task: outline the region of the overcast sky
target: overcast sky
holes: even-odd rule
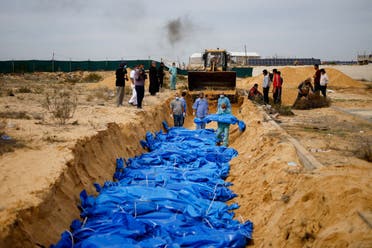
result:
[[[223,48],[229,51],[244,51],[245,44],[248,52],[256,52],[263,57],[312,57],[324,60],[355,60],[357,53],[372,53],[372,0],[212,0],[71,0],[0,0],[0,60],[17,59],[51,59],[54,51],[56,60],[89,60],[148,59],[159,59],[176,60],[187,63],[189,55],[195,52],[200,52],[206,48]]]

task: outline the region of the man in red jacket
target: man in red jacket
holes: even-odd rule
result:
[[[262,94],[258,89],[258,84],[256,83],[250,90],[248,95],[248,99],[253,100],[261,100],[262,98]]]
[[[279,104],[281,100],[280,98],[282,89],[281,77],[280,76],[278,73],[277,69],[273,69],[273,94],[274,104]]]

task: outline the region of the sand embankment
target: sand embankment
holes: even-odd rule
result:
[[[329,247],[333,246],[342,247],[369,247],[372,243],[372,229],[361,219],[359,213],[371,213],[372,193],[372,170],[368,163],[362,165],[352,164],[345,166],[329,166],[311,171],[304,169],[297,156],[295,148],[288,140],[288,136],[267,121],[252,103],[246,101],[242,106],[240,117],[245,120],[248,128],[244,134],[240,135],[232,133],[235,138],[231,145],[239,151],[239,156],[231,162],[231,173],[228,179],[234,183],[233,190],[240,195],[234,200],[242,206],[236,212],[237,218],[250,219],[255,224],[254,235],[254,246],[261,247]]]

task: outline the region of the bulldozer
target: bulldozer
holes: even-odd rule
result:
[[[230,59],[230,55],[225,49],[205,49],[202,58],[204,62],[204,66],[203,71],[188,71],[188,85],[189,91],[211,90],[224,91],[235,91],[236,83],[236,72],[232,71],[228,71],[228,63]]]

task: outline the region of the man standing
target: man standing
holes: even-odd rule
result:
[[[138,66],[137,65],[131,70],[130,74],[131,86],[132,91],[132,95],[128,103],[134,106],[138,105],[137,104],[137,96],[135,88],[135,70],[136,70]]]
[[[265,104],[269,104],[269,95],[270,83],[271,83],[268,71],[266,69],[264,70],[263,71],[263,75],[264,75],[262,87],[263,87],[263,96]]]
[[[278,96],[278,103],[279,103],[283,102],[281,100],[283,87],[283,83],[284,81],[282,75],[281,77],[281,72],[279,71],[277,71],[278,76],[279,74],[280,89]]]
[[[122,106],[123,106],[124,93],[125,83],[125,79],[126,81],[128,80],[127,76],[126,65],[125,63],[121,63],[116,71],[116,77],[117,101],[117,107]]]
[[[170,106],[171,113],[170,114],[171,116],[174,120],[174,126],[177,127],[181,127],[182,125],[182,118],[183,108],[181,100],[180,101],[179,96],[177,92],[175,95],[175,99],[171,101]]]
[[[229,134],[229,130],[230,124],[226,123],[218,122],[218,127],[216,135],[217,137],[218,142],[220,142],[223,134],[223,146],[228,146]],[[231,110],[228,109],[226,104],[224,103],[223,103],[217,113],[217,114],[222,115],[231,114]]]
[[[135,88],[137,95],[137,107],[138,109],[142,109],[142,102],[144,97],[145,81],[147,78],[144,68],[143,64],[139,65],[135,72]]]
[[[154,61],[152,61],[151,66],[149,70],[149,78],[150,82],[149,87],[149,91],[151,95],[156,95],[156,92],[158,92],[158,80],[157,73],[156,62]]]
[[[227,109],[231,112],[231,106],[229,98],[224,95],[224,93],[222,93],[219,98],[218,100],[217,109],[217,113],[219,109],[220,110],[221,107],[223,103],[225,104]]]
[[[325,70],[326,69],[320,69],[321,76],[320,79],[320,90],[322,93],[322,94],[326,99],[326,95],[327,87],[329,79]]]
[[[170,89],[172,90],[176,90],[176,84],[177,68],[176,69],[175,64],[173,61],[172,65],[173,66],[169,68],[169,72],[171,76],[170,79]]]
[[[183,108],[182,119],[182,125],[183,127],[184,123],[187,111],[187,106],[186,102],[185,97],[187,93],[184,90],[181,94],[181,98],[180,99],[182,103]]]
[[[202,91],[199,95],[199,98],[196,99],[192,107],[194,111],[193,110],[193,115],[202,120],[207,116],[209,111],[208,100],[204,97],[204,93]],[[196,129],[205,129],[206,123],[202,122],[204,123],[198,124],[196,125]]]
[[[313,77],[314,79],[314,93],[318,95],[319,95],[319,93],[321,89],[320,85],[320,81],[321,73],[319,69],[319,65],[317,64],[315,64],[314,67],[315,73]]]
[[[161,88],[163,87],[163,81],[165,73],[164,72],[164,64],[165,63],[161,62],[157,72],[158,80],[160,89]],[[159,87],[157,91],[158,93],[159,91]]]
[[[278,104],[280,103],[281,89],[282,91],[280,75],[278,74],[277,69],[273,69],[273,94],[274,104]]]

